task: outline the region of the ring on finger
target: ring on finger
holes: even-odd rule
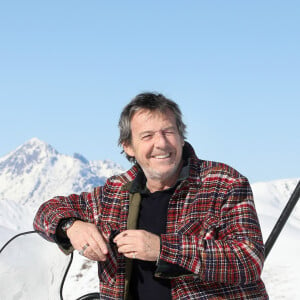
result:
[[[79,252],[80,255],[83,255],[85,250],[90,246],[88,245],[90,244],[86,243]]]
[[[136,259],[136,257],[135,252],[132,252],[132,258],[135,259]]]

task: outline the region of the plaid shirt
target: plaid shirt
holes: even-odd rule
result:
[[[253,200],[252,192],[248,180],[232,168],[224,164],[215,162],[199,160],[196,156],[192,147],[186,141],[185,150],[188,154],[189,176],[178,185],[169,203],[166,233],[161,235],[161,250],[155,275],[171,279],[172,299],[269,299],[260,276],[262,271],[264,256],[264,249],[261,232]],[[140,199],[140,194],[131,192],[130,188],[138,172],[138,166],[133,166],[130,170],[123,174],[109,178],[104,186],[97,187],[90,193],[74,194],[67,197],[55,197],[42,205],[36,215],[34,222],[34,229],[43,231],[46,239],[56,242],[65,249],[71,245],[58,240],[55,232],[61,220],[66,218],[73,217],[96,224],[105,235],[110,236],[112,232],[136,228]],[[110,244],[107,261],[98,263],[100,286],[100,299],[126,299],[128,295],[128,286],[130,278],[131,260],[119,254],[115,246]]]

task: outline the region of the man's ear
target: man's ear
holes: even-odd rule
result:
[[[129,143],[123,143],[122,146],[124,151],[128,156],[133,157],[135,156],[133,148],[131,144]]]

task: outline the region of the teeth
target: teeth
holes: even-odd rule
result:
[[[153,156],[158,159],[162,159],[170,157],[170,154],[166,154],[164,155],[163,155]]]

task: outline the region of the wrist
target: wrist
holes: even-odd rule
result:
[[[71,228],[74,223],[77,219],[73,217],[66,219],[62,221],[61,228],[62,231],[66,234],[67,234],[67,230]]]

